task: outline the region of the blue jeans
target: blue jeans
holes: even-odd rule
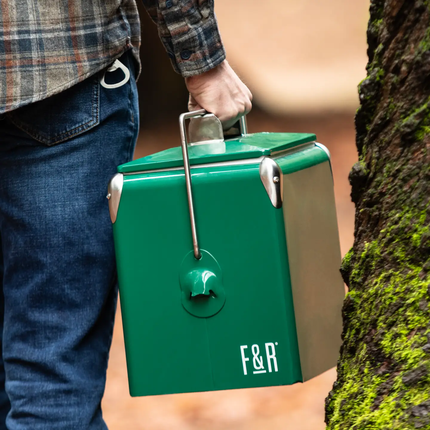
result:
[[[1,243],[0,266],[0,326],[2,353],[0,364],[0,429],[19,430],[98,430],[107,428],[103,420],[100,405],[104,391],[108,355],[111,342],[117,296],[116,273],[112,232],[106,196],[109,179],[115,174],[117,165],[129,161],[132,157],[138,132],[138,104],[132,56],[126,52],[120,60],[132,71],[129,83],[115,89],[104,89],[99,82],[100,75],[92,77],[63,93],[0,117],[0,231]],[[120,81],[124,75],[120,71],[107,74],[112,79]]]

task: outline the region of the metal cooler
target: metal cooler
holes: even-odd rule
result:
[[[276,133],[246,134],[244,120],[240,136],[224,140],[220,121],[215,117],[200,111],[180,115],[182,147],[172,148],[119,166],[118,173],[110,182],[108,193],[115,243],[130,392],[134,396],[218,390],[293,384],[310,379],[336,365],[341,339],[341,309],[345,289],[338,270],[341,259],[329,152],[312,134]],[[193,122],[190,129],[192,143],[187,145],[186,118],[204,116],[201,123]]]

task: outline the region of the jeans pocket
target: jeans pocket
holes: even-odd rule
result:
[[[99,114],[99,80],[97,74],[89,78],[58,94],[52,96],[43,100],[18,109],[7,114],[10,121],[17,127],[29,135],[37,141],[48,146],[63,142],[88,130],[98,125],[100,121]]]

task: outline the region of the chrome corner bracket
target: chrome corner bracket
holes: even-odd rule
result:
[[[328,157],[328,161],[329,161],[330,168],[332,175],[333,182],[334,182],[333,171],[331,161],[331,156],[330,152],[328,148],[322,144],[317,142],[315,142],[315,146],[316,146],[325,152]]]
[[[320,143],[316,142],[315,141],[315,145],[321,149],[327,154],[330,161],[331,161],[331,156],[330,152],[327,147]]]
[[[272,204],[276,208],[282,208],[282,192],[283,184],[282,171],[278,164],[271,158],[265,157],[260,164],[259,173],[260,171],[260,177]]]
[[[111,221],[113,223],[115,223],[117,216],[120,201],[123,187],[123,182],[124,182],[122,173],[117,173],[110,181],[108,187],[108,191],[107,198],[109,201],[109,209]]]

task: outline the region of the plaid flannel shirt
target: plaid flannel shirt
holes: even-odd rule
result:
[[[140,42],[140,23],[135,0],[0,0],[0,114],[43,99],[66,89],[105,68],[128,49],[132,49],[137,61]],[[222,62],[225,56],[214,13],[213,0],[143,0],[146,9],[158,27],[159,34],[175,70],[184,77],[206,72]]]

